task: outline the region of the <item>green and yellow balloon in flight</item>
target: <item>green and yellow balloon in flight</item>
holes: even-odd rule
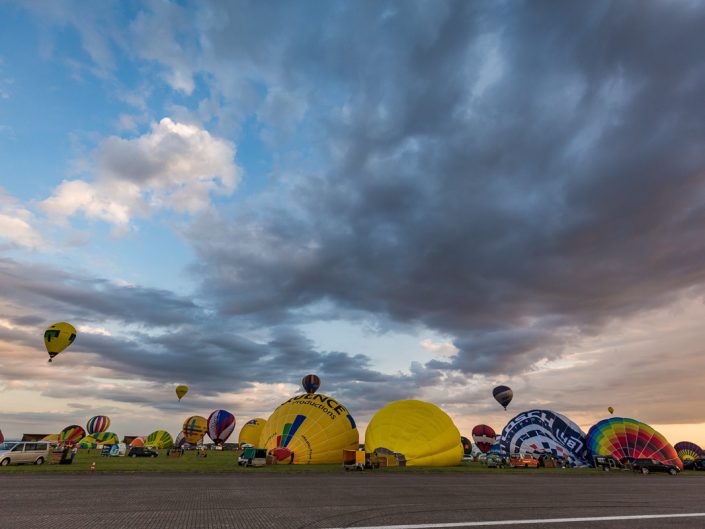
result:
[[[77,333],[76,329],[70,324],[65,322],[58,322],[47,328],[44,334],[44,341],[46,349],[49,355],[49,362],[52,362],[53,358],[64,350],[73,343],[76,337]]]

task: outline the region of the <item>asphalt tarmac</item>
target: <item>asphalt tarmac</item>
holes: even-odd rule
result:
[[[276,473],[258,474],[255,469],[251,474],[159,474],[155,473],[37,474],[0,474],[0,529],[152,528],[333,529],[349,527],[424,529],[457,527],[586,528],[705,528],[705,475],[640,475],[629,473],[581,474],[568,471],[564,474],[515,474],[439,473],[387,473],[383,471],[290,474]],[[626,519],[618,517],[660,515],[694,514],[701,516]],[[596,522],[594,517],[610,517]],[[591,518],[584,522],[574,518]]]

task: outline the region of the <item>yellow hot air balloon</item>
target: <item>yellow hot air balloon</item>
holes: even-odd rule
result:
[[[240,432],[238,440],[239,445],[250,444],[254,446],[258,445],[261,433],[266,423],[266,420],[262,418],[254,418],[245,423]]]
[[[51,362],[54,357],[65,349],[74,342],[77,334],[76,330],[71,324],[64,322],[58,322],[47,328],[44,334],[44,341],[46,349],[49,355],[49,362]]]
[[[188,391],[189,390],[188,386],[181,384],[177,385],[175,391],[179,401],[183,398]]]
[[[610,405],[607,409],[610,414],[613,414],[614,412],[614,408],[611,406]]]
[[[194,445],[201,441],[208,430],[208,420],[201,416],[193,416],[188,418],[187,418],[183,424],[182,432],[185,440],[188,444]]]
[[[416,400],[401,400],[389,404],[377,412],[371,420],[366,430],[365,447],[367,451],[375,451],[396,453],[399,460],[407,466],[453,466],[459,464],[463,456],[463,449],[460,438],[460,433],[450,417],[442,410],[433,404]]]
[[[157,449],[162,449],[171,448],[173,445],[173,439],[169,433],[162,430],[158,430],[151,433],[144,441],[144,446],[153,447]]]
[[[267,420],[260,437],[259,446],[265,448],[282,463],[307,464],[326,464],[343,463],[343,450],[358,450],[359,434],[354,420],[348,410],[336,400],[323,394],[302,394],[294,397],[280,405]]]

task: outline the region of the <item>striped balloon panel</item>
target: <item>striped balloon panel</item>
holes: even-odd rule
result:
[[[211,413],[208,419],[208,436],[217,444],[222,444],[231,436],[236,424],[235,416],[231,413],[225,410],[216,410]]]
[[[90,419],[87,424],[87,430],[90,435],[95,433],[107,431],[110,425],[110,419],[106,416],[98,415],[100,416],[95,416]]]
[[[645,423],[630,418],[612,417],[596,423],[587,434],[587,445],[590,456],[612,456],[618,459],[627,458],[652,458],[668,464],[676,465],[682,470],[682,462],[673,446],[668,442],[664,436]]]

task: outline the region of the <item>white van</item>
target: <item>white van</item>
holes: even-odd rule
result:
[[[40,465],[49,460],[49,443],[45,442],[13,442],[11,441],[0,444],[0,466],[6,466],[10,464],[16,464],[27,463]]]

